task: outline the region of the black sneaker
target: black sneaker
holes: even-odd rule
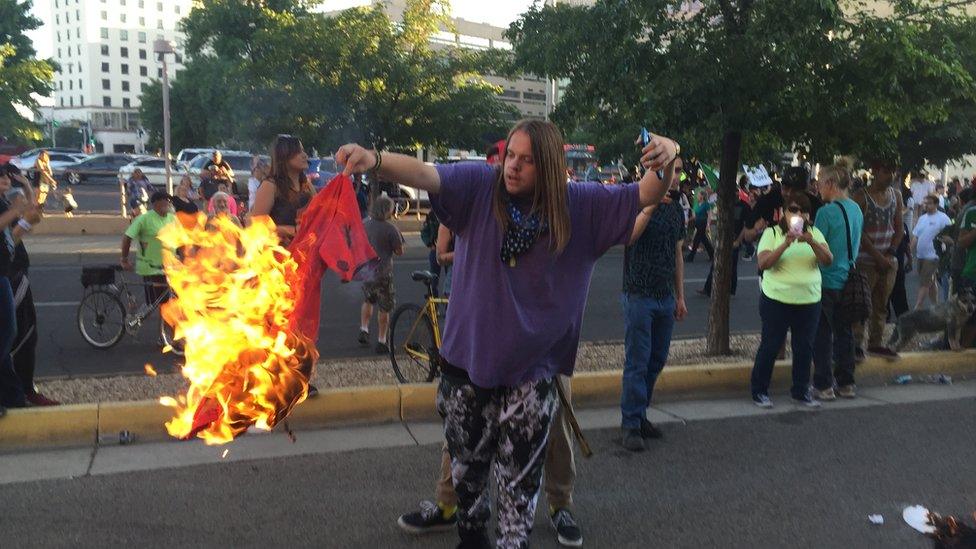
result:
[[[389,354],[390,350],[386,343],[380,342],[378,342],[375,348],[376,355],[377,354]]]
[[[645,418],[641,418],[640,432],[643,439],[659,439],[663,438],[663,432]]]
[[[437,531],[441,531],[450,529],[454,527],[456,523],[456,512],[449,518],[445,518],[442,510],[439,505],[431,501],[422,501],[420,504],[420,510],[405,514],[400,516],[397,521],[398,525],[405,531],[412,534],[422,534]]]
[[[623,429],[623,435],[622,444],[625,449],[634,452],[641,452],[647,449],[640,429],[636,428],[634,429]]]
[[[583,543],[582,532],[570,510],[566,508],[559,508],[551,516],[551,522],[557,533],[557,540],[560,545],[568,547],[581,547]]]
[[[369,333],[364,330],[360,330],[358,338],[359,345],[368,346],[369,342]]]
[[[860,364],[864,362],[866,358],[865,353],[863,348],[858,345],[855,349],[854,356],[855,364]]]
[[[319,391],[315,385],[309,384],[308,387],[308,391],[307,398],[312,398],[318,395]]]

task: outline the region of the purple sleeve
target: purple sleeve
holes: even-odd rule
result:
[[[639,188],[638,184],[605,185],[597,183],[576,184],[580,192],[595,253],[600,256],[613,246],[627,244],[631,236],[639,207]]]
[[[436,166],[440,179],[440,192],[430,194],[431,207],[437,216],[440,222],[457,234],[463,234],[468,223],[473,204],[480,193],[490,192],[492,183],[495,177],[495,169],[486,164],[470,162]]]

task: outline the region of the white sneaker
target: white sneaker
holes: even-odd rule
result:
[[[824,401],[832,401],[836,400],[837,396],[833,388],[831,387],[824,390],[814,390],[814,396],[817,400]]]

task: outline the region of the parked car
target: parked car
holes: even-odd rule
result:
[[[248,153],[244,153],[233,151],[221,151],[223,160],[227,161],[234,172],[235,178],[235,188],[233,191],[235,195],[245,198],[248,196],[247,182],[250,176],[251,164],[254,155]],[[209,154],[200,154],[195,157],[187,164],[185,173],[189,173],[194,180],[194,185],[199,186],[201,173],[205,165],[211,160],[212,152]]]
[[[76,151],[75,153],[53,152],[49,151],[49,160],[52,171],[81,161],[88,157],[84,154]],[[34,166],[40,151],[39,148],[36,153],[28,156],[22,156],[14,157],[10,162],[24,172],[30,180],[34,178]]]
[[[201,154],[210,157],[215,150],[220,150],[223,155],[233,154],[234,155],[251,155],[248,151],[227,150],[214,148],[185,148],[180,151],[174,161],[185,166],[186,166],[196,157]]]
[[[58,168],[53,169],[55,177],[60,176],[63,181],[71,185],[78,185],[85,181],[100,178],[115,178],[122,167],[135,161],[137,157],[127,154],[102,154],[89,157],[84,160]]]
[[[164,186],[166,173],[165,166],[165,159],[153,156],[141,157],[132,162],[120,168],[118,172],[118,178],[124,180],[128,180],[131,176],[135,169],[140,169],[150,180],[155,185]],[[171,175],[174,186],[178,185],[180,177],[187,173],[187,169],[174,161],[171,165]]]

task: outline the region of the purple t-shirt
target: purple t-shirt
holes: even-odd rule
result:
[[[453,281],[441,354],[449,363],[466,371],[474,384],[485,388],[510,387],[560,374],[571,375],[574,369],[584,310],[594,264],[611,246],[628,243],[639,208],[638,185],[605,186],[597,183],[574,183],[569,185],[569,209],[571,221],[571,238],[561,254],[554,255],[545,232],[526,253],[517,257],[515,267],[510,267],[501,261],[502,232],[492,210],[493,190],[497,172],[486,164],[461,163],[437,167],[441,184],[439,193],[430,195],[431,205],[440,221],[456,234]]]

